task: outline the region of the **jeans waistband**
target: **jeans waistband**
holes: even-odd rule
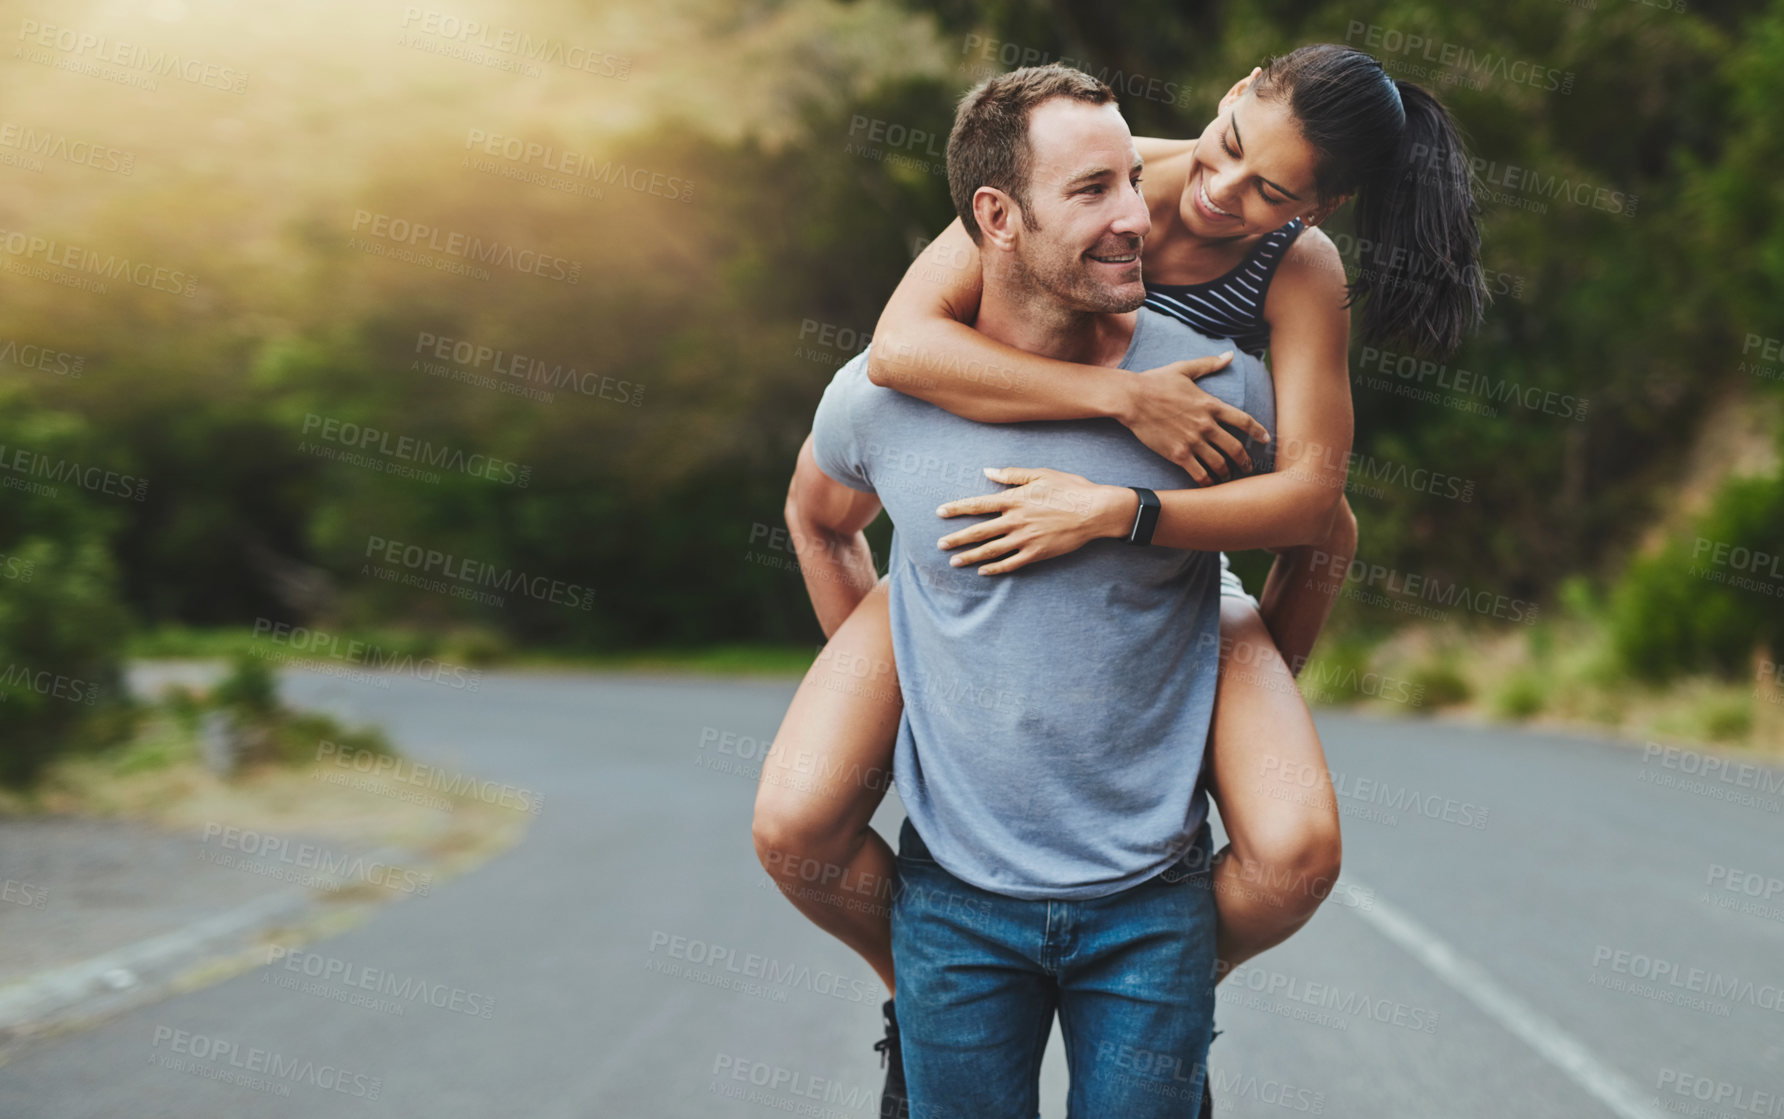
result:
[[[1177,861],[1157,873],[1169,881],[1179,881],[1194,874],[1209,871],[1214,852],[1210,824],[1205,817],[1193,835],[1191,848]],[[902,823],[898,839],[897,853],[901,856],[935,862],[934,858],[910,819],[906,817]]]

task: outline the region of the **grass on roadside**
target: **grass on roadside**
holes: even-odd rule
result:
[[[207,694],[175,691],[137,711],[131,736],[109,748],[63,756],[53,761],[29,790],[0,789],[0,815],[68,815],[131,820],[190,834],[218,824],[270,834],[297,835],[362,848],[398,847],[447,874],[479,863],[519,841],[543,799],[502,785],[491,797],[492,783],[438,766],[418,766],[402,758],[376,729],[345,726],[329,715],[285,709],[268,697],[265,662],[248,654],[237,658],[237,670]],[[215,742],[207,752],[206,736],[219,733],[218,713],[227,713],[227,733],[239,735],[237,765],[228,769],[216,764]]]
[[[1332,689],[1322,696],[1304,687],[1313,701],[1364,703],[1376,711],[1436,711],[1503,722],[1603,730],[1631,739],[1695,743],[1754,753],[1767,760],[1784,760],[1784,688],[1762,670],[1765,659],[1756,652],[1754,674],[1745,682],[1703,675],[1652,683],[1635,679],[1620,662],[1599,608],[1580,584],[1563,590],[1563,608],[1532,624],[1485,631],[1455,626],[1410,627],[1373,643],[1338,641],[1336,654],[1321,646],[1322,658],[1338,658],[1382,680],[1405,680],[1423,689],[1423,702],[1412,706]]]
[[[431,657],[444,662],[478,668],[551,668],[649,672],[656,671],[727,675],[800,676],[809,668],[820,650],[818,646],[748,643],[606,652],[587,652],[516,646],[495,631],[455,630],[438,634],[396,629],[341,630],[312,629],[275,631],[269,624],[257,633],[253,627],[196,628],[163,627],[133,635],[126,648],[132,658],[227,659],[250,653],[283,664],[300,664],[306,661],[345,663],[372,671],[403,659]]]

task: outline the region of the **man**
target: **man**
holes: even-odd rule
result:
[[[1193,1114],[1202,1097],[1213,1007],[1215,905],[1207,888],[1210,848],[1202,764],[1218,667],[1219,616],[1217,556],[1100,539],[1006,579],[954,567],[932,541],[961,525],[937,517],[937,505],[970,492],[986,467],[1039,463],[1099,480],[1165,490],[1190,487],[1190,477],[1110,420],[978,425],[868,381],[864,354],[841,369],[824,395],[789,503],[834,512],[830,533],[858,534],[883,503],[895,526],[889,590],[893,644],[905,702],[893,767],[905,811],[892,922],[899,1032],[912,1113],[1031,1119],[1038,1111],[1038,1070],[1055,1011],[1069,1052],[1073,1115],[1138,1117]],[[1139,252],[1151,222],[1136,186],[1141,162],[1109,88],[1079,71],[1056,66],[1024,69],[987,82],[963,100],[949,147],[949,175],[962,220],[983,251],[984,289],[976,329],[1020,349],[1064,360],[1138,370],[1230,349],[1142,306]],[[1269,425],[1274,421],[1268,371],[1245,353],[1200,385]]]

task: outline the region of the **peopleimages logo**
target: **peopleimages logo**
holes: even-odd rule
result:
[[[514,393],[549,400],[552,394],[538,391],[533,387],[567,388],[584,395],[634,407],[641,406],[646,386],[636,382],[618,379],[595,371],[548,361],[487,345],[421,331],[412,352],[455,363],[459,368],[422,362],[421,369],[431,375],[492,385]],[[524,383],[524,387],[476,375],[484,369],[502,378]]]
[[[1336,1012],[1337,1017],[1329,1024],[1345,1030],[1352,1020],[1366,1020],[1416,1032],[1435,1033],[1441,1020],[1438,1010],[1411,1005],[1392,999],[1347,989],[1332,983],[1309,980],[1303,977],[1250,965],[1235,968],[1223,961],[1215,961],[1214,974],[1230,971],[1226,990],[1243,990]]]
[[[311,843],[292,843],[286,838],[214,822],[206,823],[201,839],[206,846],[216,843],[216,850],[200,850],[201,860],[227,866],[239,865],[242,861],[221,852],[235,852],[244,857],[270,860],[284,867],[274,867],[275,877],[308,882],[318,879],[353,880],[421,896],[429,895],[433,877],[431,872],[419,872],[361,855],[340,855]],[[285,867],[314,872],[314,876],[284,874]]]
[[[9,122],[0,122],[0,145],[26,153],[129,176],[134,169],[135,157],[133,153],[81,139],[70,140],[67,136]]]
[[[8,903],[38,909],[46,908],[48,902],[48,888],[41,886],[36,886],[30,883],[11,879],[0,882],[0,902]]]
[[[1292,469],[1280,472],[1283,476],[1319,481],[1323,476],[1344,479],[1347,492],[1383,496],[1380,487],[1369,483],[1379,483],[1465,502],[1471,502],[1476,486],[1473,480],[1399,462],[1379,459],[1364,453],[1309,441],[1290,438],[1280,442],[1275,453],[1278,463],[1291,458],[1297,463]]]
[[[1741,352],[1743,359],[1738,366],[1738,371],[1767,379],[1784,379],[1784,344],[1784,340],[1749,332],[1745,337]]]
[[[353,422],[307,412],[302,427],[302,434],[355,451],[374,453],[389,459],[431,467],[524,488],[529,484],[532,468],[480,452],[468,453],[460,448]],[[310,451],[313,444],[301,443],[298,451]]]
[[[111,254],[101,255],[98,251],[17,230],[0,230],[0,251],[27,261],[42,263],[75,274],[85,273],[111,280],[123,280],[136,286],[186,297],[196,296],[197,278],[187,273]]]
[[[1261,775],[1279,782],[1286,781],[1305,789],[1330,788],[1337,797],[1473,829],[1486,828],[1490,813],[1489,809],[1476,803],[1458,800],[1440,793],[1424,793],[1406,786],[1392,785],[1370,777],[1355,777],[1342,771],[1327,771],[1307,763],[1272,755],[1262,760]]]
[[[516,592],[539,601],[585,611],[592,609],[593,591],[586,587],[541,575],[531,576],[511,568],[501,569],[489,563],[378,536],[369,536],[364,555],[420,574],[390,580],[410,585],[427,584],[423,589],[452,591],[450,584],[426,579],[426,575],[438,573],[443,579],[464,585],[460,589],[470,593],[470,587],[488,587],[505,592]],[[360,573],[389,578],[367,563]]]
[[[40,345],[19,342],[13,339],[0,339],[0,363],[15,365],[22,368],[32,368],[56,375],[78,379],[82,377],[86,362],[85,356],[47,348]]]
[[[380,672],[412,675],[420,681],[439,684],[458,690],[478,690],[482,672],[430,656],[385,649],[375,644],[311,628],[259,617],[254,624],[253,635],[290,650],[292,656],[324,657],[366,667]],[[267,655],[256,649],[256,655]]]
[[[518,166],[513,174],[495,171],[503,177],[517,178],[535,185],[561,187],[568,183],[624,187],[637,193],[686,202],[692,201],[694,180],[644,167],[629,167],[625,163],[555,146],[471,128],[467,131],[465,150],[473,155],[496,158]]]
[[[1696,560],[1777,581],[1784,581],[1784,556],[1764,551],[1699,536],[1695,539],[1692,556]]]
[[[458,797],[473,798],[483,803],[535,815],[540,815],[545,799],[544,794],[528,789],[485,779],[478,779],[455,771],[394,756],[353,749],[344,751],[340,745],[325,739],[318,743],[317,761],[363,774],[382,777]]]
[[[1767,1117],[1771,1119],[1784,1115],[1784,1096],[1773,1090],[1756,1089],[1671,1068],[1664,1068],[1659,1071],[1656,1087],[1707,1104],[1726,1106],[1731,1110],[1715,1113],[1718,1119],[1730,1119],[1735,1114]],[[1686,1104],[1669,1102],[1665,1104],[1668,1110],[1692,1116],[1711,1116],[1709,1111]]]
[[[538,75],[540,66],[550,65],[623,81],[629,78],[632,65],[631,58],[546,35],[536,35],[520,29],[464,18],[444,10],[406,5],[400,26],[407,30],[434,37],[467,52],[462,57],[487,64],[503,63],[498,68],[512,70],[524,65],[529,75]],[[422,46],[422,41],[399,41],[408,46]],[[487,59],[476,52],[508,57]]]
[[[1370,387],[1393,386],[1387,378],[1414,384],[1405,387],[1423,389],[1427,384],[1455,394],[1459,400],[1477,396],[1480,401],[1468,401],[1480,414],[1497,416],[1498,410],[1489,406],[1508,404],[1566,419],[1585,420],[1588,409],[1589,399],[1559,392],[1539,385],[1525,385],[1509,378],[1499,378],[1409,354],[1364,346],[1357,365],[1364,372],[1357,378]],[[1371,372],[1383,375],[1380,385],[1362,375]]]
[[[98,684],[77,678],[34,669],[26,665],[11,663],[0,674],[0,701],[15,691],[31,691],[37,694],[74,703],[94,704],[101,694]]]
[[[57,51],[66,56],[56,68],[89,73],[93,64],[107,64],[157,77],[170,77],[195,85],[237,94],[245,93],[248,74],[234,68],[183,56],[177,52],[148,47],[82,29],[45,24],[31,19],[22,19],[16,39],[27,46]],[[48,61],[40,52],[33,52],[30,61]],[[154,81],[145,79],[148,91],[156,90]],[[24,57],[23,50],[15,50],[15,57]]]
[[[46,483],[72,484],[93,493],[142,502],[146,497],[148,481],[130,474],[56,457],[28,448],[0,443],[0,471],[8,476],[0,479],[0,488],[19,488],[53,497],[55,489]]]
[[[424,249],[525,274],[577,284],[584,270],[581,262],[495,241],[486,241],[474,235],[362,209],[355,209],[352,227],[354,233],[365,233],[411,250]]]
[[[375,993],[396,1003],[395,1012],[399,1014],[418,1001],[436,1008],[488,1020],[493,1014],[495,999],[487,995],[396,973],[305,950],[276,945],[269,948],[267,963],[293,974]],[[270,981],[278,974],[269,968],[262,981]]]
[[[963,40],[961,54],[963,58],[973,56],[972,60],[961,64],[961,70],[970,70],[976,78],[988,77],[996,72],[992,67],[1018,68],[1056,63],[1091,74],[1121,94],[1163,104],[1187,105],[1193,97],[1190,86],[1108,66],[1098,66],[1091,60],[1057,56],[1039,48],[969,33]]]
[[[1784,989],[1773,983],[1756,984],[1752,980],[1679,964],[1673,961],[1600,944],[1593,951],[1592,966],[1661,988],[1668,988],[1770,1011],[1784,1011]]]
[[[1378,589],[1394,597],[1390,600],[1372,602],[1377,605],[1387,605],[1389,601],[1414,605],[1430,603],[1443,608],[1461,607],[1475,613],[1524,624],[1534,624],[1540,608],[1538,604],[1489,590],[1476,590],[1461,582],[1447,582],[1439,578],[1416,572],[1410,573],[1357,559],[1315,550],[1313,554],[1313,575],[1317,582],[1323,574],[1324,584],[1356,584],[1354,595],[1365,601],[1360,595]]]
[[[1562,201],[1616,215],[1634,217],[1640,195],[1570,178],[1564,174],[1545,174],[1537,169],[1478,158],[1471,161],[1471,169],[1478,183],[1487,188],[1484,199],[1509,204],[1519,208],[1546,210],[1546,203],[1531,204],[1532,198]]]
[[[1473,47],[1352,19],[1347,25],[1346,42],[1355,45],[1359,38],[1372,54],[1393,55],[1434,64],[1466,76],[1478,87],[1491,77],[1540,90],[1568,95],[1573,92],[1574,74],[1525,59],[1515,59],[1489,51],[1477,51]],[[1391,73],[1397,60],[1390,59],[1384,62]]]
[[[284,1090],[277,1093],[288,1096],[290,1084],[303,1084],[369,1100],[378,1100],[383,1084],[383,1078],[308,1059],[301,1059],[258,1047],[243,1048],[238,1042],[228,1041],[159,1024],[154,1028],[151,1064],[260,1090],[275,1086]],[[261,1074],[246,1080],[236,1080],[241,1074]]]
[[[800,989],[819,995],[860,1004],[871,1004],[877,1001],[872,980],[848,977],[826,969],[788,962],[750,952],[741,952],[733,947],[654,930],[650,938],[650,958],[646,968],[662,974],[683,977],[712,986],[731,987],[752,994],[754,988]],[[681,964],[700,967],[711,971],[688,973]],[[780,997],[770,1001],[786,1001],[782,992]]]
[[[732,1054],[718,1053],[711,1074],[721,1086],[723,1077],[788,1096],[805,1098],[840,1107],[838,1114],[867,1109],[878,1097],[878,1091],[865,1087],[849,1088],[839,1081]],[[760,1093],[747,1093],[740,1084],[737,1088],[715,1086],[711,1094],[723,1094],[730,1098],[747,1098],[751,1101],[782,1110],[797,1110],[799,1114],[830,1114],[808,1109],[814,1105],[800,1105],[797,1109],[785,1106],[789,1100],[762,1097]]]

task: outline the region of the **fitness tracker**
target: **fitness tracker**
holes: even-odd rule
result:
[[[1141,545],[1150,545],[1161,507],[1161,502],[1155,492],[1146,488],[1129,486],[1139,497],[1135,520],[1128,538],[1129,543]]]

